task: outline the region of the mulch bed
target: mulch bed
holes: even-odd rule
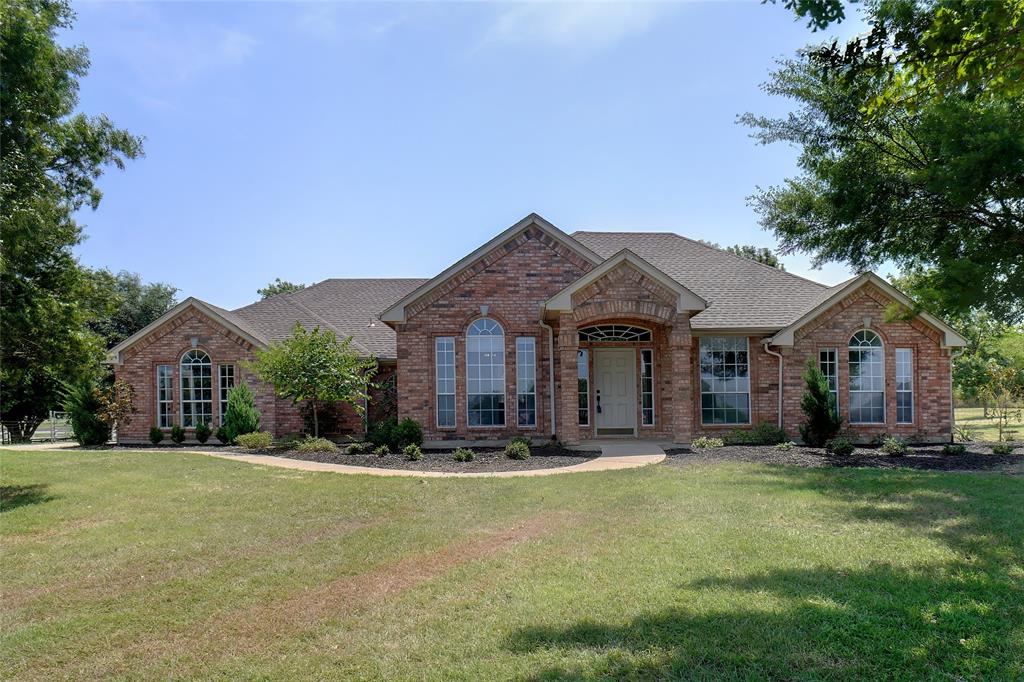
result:
[[[453,450],[424,450],[421,460],[411,461],[401,454],[391,454],[381,457],[372,454],[314,453],[302,453],[291,450],[271,453],[282,457],[328,463],[401,470],[453,472],[487,472],[520,471],[536,469],[561,468],[579,464],[599,456],[599,451],[578,451],[548,446],[531,448],[531,457],[524,460],[508,459],[501,448],[472,448],[475,458],[469,462],[455,462],[452,457]]]
[[[682,448],[668,449],[665,464],[676,466],[684,466],[695,463],[728,462],[740,462],[807,467],[859,467],[893,469],[905,468],[921,470],[952,471],[1002,471],[1023,475],[1024,471],[1011,471],[1011,466],[1024,464],[1024,449],[1018,448],[1012,455],[994,455],[986,444],[967,444],[968,452],[963,455],[943,455],[941,445],[913,447],[908,454],[901,456],[888,455],[875,448],[857,448],[853,454],[844,457],[828,454],[822,449],[799,446],[786,450],[777,450],[772,446],[728,446],[720,448],[693,450]]]

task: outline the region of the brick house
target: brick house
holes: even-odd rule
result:
[[[573,443],[605,436],[649,438],[687,443],[699,435],[711,435],[770,421],[798,437],[804,365],[812,357],[830,379],[844,423],[866,439],[885,432],[921,441],[949,441],[952,428],[951,353],[966,341],[947,324],[925,312],[910,315],[910,300],[878,276],[867,272],[832,288],[671,233],[579,232],[568,235],[533,213],[431,279],[335,279],[229,311],[191,297],[109,353],[117,375],[135,385],[139,415],[120,434],[122,441],[144,441],[151,426],[219,424],[229,388],[244,380],[254,391],[265,429],[280,435],[304,430],[301,411],[258,382],[243,364],[256,350],[288,336],[295,323],[330,329],[379,362],[383,387],[369,402],[371,419],[382,403],[395,402],[398,415],[421,422],[428,442],[498,440],[521,434]],[[352,409],[339,408],[329,429],[334,436],[363,434],[364,422]]]

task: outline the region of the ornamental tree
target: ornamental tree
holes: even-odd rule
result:
[[[799,426],[801,437],[806,444],[813,447],[820,447],[839,433],[841,424],[834,396],[829,389],[828,380],[811,357],[803,376],[806,386],[805,392],[801,399],[801,408],[806,418],[805,423]]]
[[[372,379],[377,371],[376,358],[362,358],[352,346],[351,337],[339,341],[333,331],[323,331],[317,326],[310,332],[297,322],[291,337],[283,341],[272,343],[267,349],[257,351],[255,360],[248,365],[262,380],[272,385],[277,396],[290,399],[295,405],[306,401],[311,405],[315,437],[319,437],[319,415],[322,409],[331,403],[342,402],[349,404],[359,414],[363,413]]]

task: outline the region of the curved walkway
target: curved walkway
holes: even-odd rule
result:
[[[559,474],[636,468],[660,462],[665,459],[665,452],[656,444],[640,441],[599,442],[602,452],[599,457],[567,467],[513,471],[483,472],[452,472],[393,469],[315,462],[268,455],[249,455],[229,453],[190,451],[200,454],[253,464],[305,471],[328,472],[347,474],[363,474],[388,477],[405,476],[440,478],[502,478],[543,476]]]

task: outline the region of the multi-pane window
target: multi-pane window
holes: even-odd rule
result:
[[[192,428],[201,423],[208,424],[212,423],[213,407],[212,364],[209,356],[201,350],[194,349],[184,353],[180,363],[181,401],[181,418],[183,427]]]
[[[227,415],[228,398],[228,394],[235,384],[235,365],[219,365],[219,381],[220,423],[223,424],[226,413]]]
[[[578,380],[578,424],[582,426],[589,426],[589,353],[587,349],[580,349],[578,352],[577,362]]]
[[[744,337],[701,337],[700,344],[701,404],[702,424],[745,424],[750,422],[750,414],[748,340]]]
[[[828,382],[829,391],[833,397],[834,407],[837,415],[839,407],[838,380],[838,350],[834,348],[828,348],[819,350],[819,367]]]
[[[467,332],[467,384],[468,422],[470,426],[503,426],[505,422],[505,390],[504,337],[502,327],[496,322],[488,318],[481,318],[472,323]]]
[[[516,341],[516,369],[517,417],[517,425],[521,427],[533,427],[537,425],[536,414],[536,364],[535,341],[534,337],[518,337]]]
[[[648,342],[652,341],[652,335],[650,330],[644,328],[627,325],[606,324],[582,328],[578,332],[580,341],[589,342],[614,342],[625,341]]]
[[[159,428],[170,428],[172,425],[173,399],[173,365],[157,365],[157,424]]]
[[[437,337],[435,341],[436,395],[436,419],[438,428],[454,428],[456,424],[455,371],[455,339],[451,337]]]
[[[654,393],[653,370],[653,349],[641,349],[640,353],[641,357],[641,412],[642,424],[648,426],[654,424]]]
[[[897,423],[913,423],[913,350],[908,348],[896,348],[895,352],[896,386],[896,395]]]
[[[885,423],[884,367],[884,355],[881,338],[875,333],[869,330],[858,331],[851,339],[849,346],[850,400],[850,424]]]

